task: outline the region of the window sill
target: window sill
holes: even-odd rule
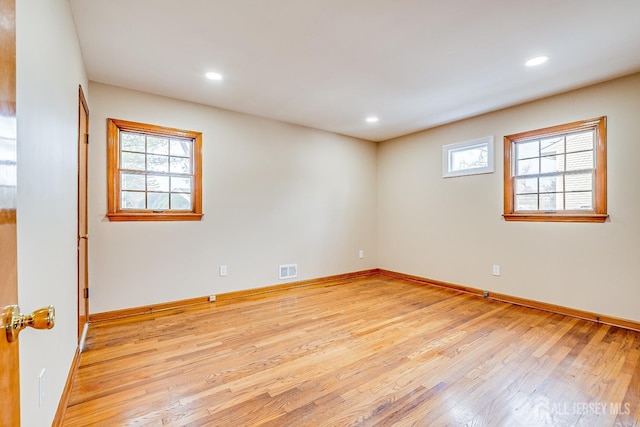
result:
[[[121,221],[200,221],[204,217],[202,213],[181,212],[179,213],[148,213],[138,212],[124,213],[120,212],[118,213],[109,213],[105,216],[109,219],[107,220],[116,222]]]
[[[604,223],[608,217],[608,214],[585,213],[549,214],[523,213],[519,214],[515,213],[516,214],[503,214],[505,221],[518,221],[541,222],[577,222],[600,223]]]

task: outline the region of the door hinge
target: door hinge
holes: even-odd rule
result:
[[[89,298],[89,288],[84,288],[84,298],[87,299]]]
[[[87,134],[89,133],[85,134],[85,143],[88,144],[89,144],[89,134]]]

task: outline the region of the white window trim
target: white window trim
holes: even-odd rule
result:
[[[494,172],[494,136],[487,136],[481,138],[455,143],[444,145],[442,148],[442,174],[443,178],[492,173]],[[455,151],[459,151],[466,148],[471,149],[483,145],[487,145],[487,151],[488,161],[486,167],[467,168],[467,169],[454,171],[450,169],[450,160],[451,154]]]

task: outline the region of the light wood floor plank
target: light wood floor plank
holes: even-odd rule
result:
[[[452,426],[640,426],[640,333],[489,300],[449,290],[381,276],[372,276],[347,281],[343,280],[211,304],[170,310],[91,325],[63,424],[70,427],[95,425],[124,426]]]

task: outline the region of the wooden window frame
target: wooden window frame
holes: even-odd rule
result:
[[[606,150],[606,115],[595,119],[578,121],[566,124],[510,135],[504,137],[504,212],[503,216],[506,221],[559,222],[583,222],[604,223],[608,217],[607,210],[607,173]],[[515,212],[515,208],[513,151],[515,143],[521,142],[538,138],[542,138],[585,130],[595,130],[596,137],[594,150],[595,156],[594,205],[592,210],[584,211],[569,210],[548,212],[544,211]]]
[[[107,165],[108,205],[107,218],[111,221],[197,221],[202,219],[202,160],[201,155],[202,133],[127,121],[109,118],[107,122]],[[191,211],[179,210],[174,211],[168,210],[159,212],[150,210],[121,210],[120,155],[120,131],[141,133],[146,135],[193,139],[192,157],[193,162],[192,179],[192,193],[193,207]]]

